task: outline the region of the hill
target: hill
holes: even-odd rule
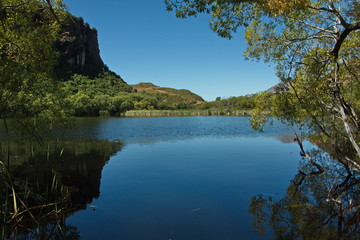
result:
[[[52,8],[52,1],[43,1],[37,0],[25,1],[17,6],[15,0],[8,0],[5,11],[1,19],[0,35],[3,35],[0,44],[0,118],[15,118],[42,117],[46,123],[48,119],[61,119],[70,115],[79,116],[120,116],[130,110],[170,110],[191,108],[196,104],[203,101],[203,99],[187,90],[178,90],[153,86],[146,88],[137,88],[138,92],[129,85],[120,76],[109,69],[101,58],[98,40],[98,32],[82,19],[67,12],[62,7]]]
[[[179,90],[168,88],[162,88],[149,83],[143,83],[132,86],[128,85],[119,75],[109,70],[100,57],[100,52],[97,35],[97,30],[93,28],[80,17],[66,13],[62,24],[62,28],[56,43],[56,47],[59,53],[59,60],[58,64],[55,68],[55,72],[58,77],[63,83],[63,89],[66,93],[67,97],[64,99],[71,104],[69,108],[74,116],[94,116],[105,115],[118,116],[129,110],[153,110],[157,109],[162,110],[185,109],[205,101],[201,97],[187,90]]]
[[[151,83],[138,83],[140,84],[130,85],[139,93],[143,93],[147,94],[160,96],[161,100],[167,102],[174,104],[182,103],[193,104],[200,104],[206,101],[200,96],[188,90],[182,89],[179,90],[177,89],[165,87],[160,87],[155,85]]]
[[[281,82],[278,83],[267,90],[265,91],[268,93],[274,94],[277,93],[282,92],[289,87],[289,85],[285,83]]]
[[[93,28],[81,18],[67,13],[63,19],[62,26],[56,45],[59,55],[59,62],[55,69],[57,76],[63,81],[64,89],[67,93],[67,100],[70,104],[74,116],[92,116],[107,115],[118,116],[127,111],[132,110],[153,110],[157,109],[162,110],[185,109],[205,102],[201,97],[187,90],[180,90],[169,88],[159,87],[149,83],[141,83],[136,85],[130,86],[117,74],[109,70],[100,57],[100,52],[97,34],[97,30]]]

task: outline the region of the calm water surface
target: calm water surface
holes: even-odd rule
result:
[[[259,194],[274,196],[283,196],[290,180],[296,172],[298,162],[297,145],[286,143],[288,130],[277,123],[262,134],[251,130],[247,117],[175,117],[173,118],[137,118],[79,119],[76,127],[67,131],[63,136],[69,138],[89,138],[115,140],[122,140],[125,144],[122,150],[113,155],[102,170],[100,190],[100,197],[92,201],[85,210],[77,212],[68,218],[68,223],[77,227],[83,239],[162,239],[167,240],[256,239],[270,239],[272,235],[260,236],[252,228],[253,217],[248,213],[249,199]]]
[[[290,181],[296,173],[299,160],[297,144],[292,143],[291,134],[287,128],[278,123],[267,127],[265,132],[261,133],[251,130],[248,117],[162,117],[158,118],[78,118],[72,128],[58,130],[55,135],[63,147],[49,153],[52,161],[48,162],[49,156],[42,157],[29,146],[12,143],[2,150],[11,149],[18,153],[11,161],[12,172],[19,177],[19,181],[27,181],[37,174],[37,182],[53,182],[46,179],[49,174],[48,166],[57,172],[61,182],[71,191],[70,214],[66,221],[84,239],[165,240],[200,240],[271,239],[273,234],[269,230],[267,235],[258,235],[252,228],[253,217],[248,212],[250,198],[260,194],[278,199],[283,197]]]

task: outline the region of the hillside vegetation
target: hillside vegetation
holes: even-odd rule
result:
[[[196,104],[200,104],[204,102],[203,98],[196,94],[191,92],[191,91],[184,89],[179,89],[181,90],[165,87],[160,87],[155,85],[151,83],[138,83],[140,84],[131,85],[136,91],[153,95],[159,95],[163,101],[168,102],[174,104],[181,103]]]
[[[141,83],[131,86],[117,74],[109,70],[102,60],[100,54],[97,31],[81,18],[64,11],[63,5],[56,4],[50,8],[43,2],[34,0],[26,2],[18,6],[14,0],[7,0],[6,2],[10,9],[5,9],[8,15],[1,31],[4,35],[4,40],[0,42],[1,55],[0,104],[0,118],[7,118],[28,119],[32,117],[43,119],[43,123],[50,123],[49,119],[63,119],[70,115],[75,116],[124,116],[126,111],[135,110],[199,110],[217,109],[219,113],[230,112],[227,110],[243,109],[243,105],[236,103],[232,100],[224,100],[214,103],[206,103],[201,96],[184,89],[180,90],[166,87],[160,87],[150,83]],[[29,54],[19,50],[22,48],[27,49],[31,52],[39,54]],[[27,122],[24,126],[30,126]]]
[[[96,29],[90,27],[83,19],[66,13],[63,22],[62,30],[57,40],[56,46],[60,55],[59,60],[55,68],[55,73],[60,80],[70,114],[76,116],[122,116],[126,111],[133,110],[171,110],[192,108],[197,105],[204,102],[201,97],[187,90],[180,90],[156,86],[150,83],[142,83],[132,86],[128,85],[119,75],[109,70],[100,57],[100,52],[98,44]]]

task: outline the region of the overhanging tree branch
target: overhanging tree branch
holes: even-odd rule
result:
[[[339,37],[336,41],[336,42],[331,52],[334,56],[337,61],[338,58],[340,49],[344,41],[348,36],[350,33],[356,30],[359,30],[360,28],[360,22],[356,22],[358,23],[355,23],[347,25],[349,27],[346,27],[344,31],[343,30]]]

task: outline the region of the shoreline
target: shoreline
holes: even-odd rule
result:
[[[130,110],[120,115],[123,117],[162,117],[183,116],[250,116],[251,114],[251,110],[214,110],[209,109],[205,110]]]

